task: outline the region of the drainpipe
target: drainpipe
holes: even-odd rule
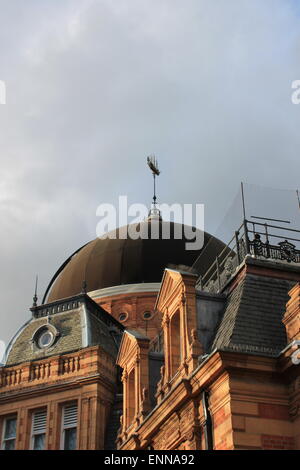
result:
[[[202,394],[202,404],[204,412],[204,420],[205,418],[204,425],[205,446],[205,450],[213,450],[213,443],[212,426],[212,422],[211,415],[209,409],[209,402],[208,404],[209,397],[209,393],[205,390]]]

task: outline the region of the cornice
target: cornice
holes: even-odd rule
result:
[[[150,440],[157,430],[188,398],[194,397],[213,384],[225,372],[246,370],[250,372],[255,372],[260,374],[269,372],[271,374],[278,373],[277,361],[276,358],[271,358],[263,356],[257,356],[233,352],[215,350],[205,359],[191,375],[183,379],[176,384],[164,398],[151,412],[145,419],[141,425],[134,430],[135,433],[141,435],[143,440]],[[130,443],[131,437],[129,436],[128,440],[124,442],[120,448],[125,450]]]
[[[131,284],[121,285],[100,289],[88,292],[89,297],[93,299],[97,299],[117,296],[123,294],[146,293],[156,293],[160,290],[161,283],[140,283],[136,284]]]

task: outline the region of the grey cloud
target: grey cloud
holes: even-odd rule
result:
[[[151,179],[145,164],[145,156],[153,152],[157,154],[162,172],[158,182],[160,201],[206,203],[206,230],[214,232],[235,195],[241,180],[273,187],[296,188],[299,180],[299,128],[300,106],[291,105],[291,82],[300,78],[299,53],[300,17],[296,2],[280,0],[221,0],[214,2],[207,0],[145,0],[27,1],[1,2],[0,55],[0,79],[6,79],[8,104],[0,107],[0,149],[1,285],[2,312],[0,338],[7,341],[17,328],[28,316],[36,271],[40,277],[40,297],[53,273],[69,254],[85,242],[95,237],[97,205],[102,202],[116,203],[119,194],[128,194],[130,202],[150,203],[151,197]]]

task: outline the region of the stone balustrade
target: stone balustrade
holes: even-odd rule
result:
[[[61,356],[55,356],[42,360],[27,362],[20,365],[0,368],[0,390],[4,392],[6,388],[8,389],[36,385],[37,382],[48,383],[64,380],[70,376],[72,377],[96,374],[107,376],[109,371],[110,379],[114,379],[112,372],[108,368],[108,361],[112,362],[112,359],[103,351],[97,346],[90,348],[78,352]]]

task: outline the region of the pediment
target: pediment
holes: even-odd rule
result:
[[[183,278],[180,272],[174,270],[166,269],[164,273],[160,290],[157,299],[155,308],[160,311],[163,311],[164,307],[171,295],[173,295],[175,290],[179,288],[182,283]]]
[[[122,339],[117,359],[116,363],[123,368],[127,365],[133,360],[135,359],[137,353],[146,342],[147,344],[151,341],[147,337],[143,336],[138,333],[133,331],[125,330]]]

